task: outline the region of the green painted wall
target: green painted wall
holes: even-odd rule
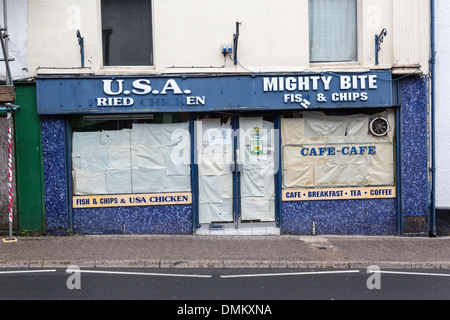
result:
[[[18,229],[20,233],[43,231],[44,227],[43,175],[42,164],[42,152],[40,120],[37,112],[36,87],[34,83],[26,84],[16,83],[16,103],[21,108],[15,112],[15,133],[17,194]]]

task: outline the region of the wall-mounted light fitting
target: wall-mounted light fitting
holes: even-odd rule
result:
[[[81,67],[84,67],[84,37],[82,37],[80,31],[78,30],[77,29],[76,34],[78,39],[78,43],[80,47],[81,61]]]
[[[375,37],[375,64],[378,65],[379,63],[379,51],[381,51],[381,43],[383,43],[385,35],[386,37],[387,35],[387,29],[385,28],[384,27],[380,34],[376,34]]]

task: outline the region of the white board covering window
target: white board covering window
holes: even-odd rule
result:
[[[393,186],[395,182],[395,156],[394,152],[395,130],[395,116],[394,111],[388,110],[375,114],[358,114],[338,116],[326,114],[322,112],[301,112],[299,117],[287,118],[282,118],[281,124],[282,144],[283,188],[287,189],[292,188],[358,187],[381,186]],[[390,126],[386,135],[381,137],[375,136],[369,132],[369,124],[372,118],[381,117],[388,120]]]
[[[90,132],[73,132],[72,143],[72,162],[73,194],[78,195],[92,195],[117,194],[191,192],[190,175],[190,139],[188,122],[161,124],[133,123],[131,129],[109,130]]]
[[[309,0],[309,25],[310,47],[310,61],[314,63],[321,62],[336,62],[353,61],[357,60],[357,0]]]

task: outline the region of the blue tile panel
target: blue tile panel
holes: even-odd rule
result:
[[[282,232],[286,234],[304,235],[311,234],[314,220],[317,234],[333,234],[340,235],[347,234],[370,235],[393,235],[398,233],[397,226],[398,217],[397,208],[397,199],[367,199],[365,200],[344,200],[296,202],[283,202],[282,207]],[[400,81],[402,99],[401,114],[402,127],[401,132],[402,138],[401,142],[402,158],[402,210],[404,217],[421,217],[426,221],[427,213],[427,186],[428,180],[427,171],[427,135],[428,77],[410,77]],[[408,230],[404,229],[405,235]]]
[[[313,221],[315,224],[316,234],[353,235],[392,235],[396,234],[397,214],[397,199],[366,199],[364,200],[343,200],[321,201],[289,202],[284,202],[282,212],[283,233],[287,234],[304,235],[308,235],[312,233]]]
[[[101,208],[89,209],[73,209],[73,213],[74,233],[97,234],[181,234],[192,234],[192,205],[174,205],[172,206],[156,206],[134,207]]]
[[[428,77],[413,77],[402,81],[402,139],[401,143],[402,153],[402,165],[403,177],[402,181],[403,199],[402,207],[404,216],[427,216],[427,191],[428,175],[427,164],[428,158],[427,143],[428,139],[427,134],[427,118],[428,96]]]
[[[44,186],[44,194],[45,216],[46,230],[49,234],[56,235],[61,235],[66,234],[67,230],[68,213],[67,202],[67,191],[65,159],[64,128],[64,118],[55,116],[43,116],[41,119],[43,162]]]

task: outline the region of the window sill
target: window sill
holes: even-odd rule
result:
[[[154,66],[104,66],[97,70],[95,74],[102,75],[144,75],[158,73],[158,72]]]
[[[334,62],[314,63],[310,63],[309,68],[306,69],[306,71],[330,71],[341,72],[345,71],[350,72],[348,71],[355,72],[366,72],[371,70],[369,69],[371,68],[362,66],[359,62],[355,61],[352,61],[348,62]]]
[[[70,75],[81,74],[86,75],[90,75],[94,73],[92,69],[89,67],[38,67],[36,70],[36,75]]]

